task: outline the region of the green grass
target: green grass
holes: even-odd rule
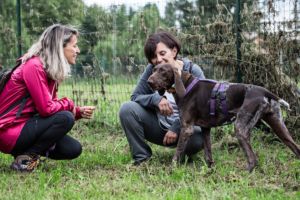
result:
[[[9,155],[0,154],[0,199],[110,199],[173,199],[177,200],[186,199],[267,199],[273,200],[282,199],[300,199],[300,163],[286,146],[281,143],[271,134],[265,134],[257,130],[252,133],[252,145],[259,158],[259,166],[250,174],[245,170],[246,164],[246,159],[236,142],[229,133],[233,132],[232,126],[226,126],[222,128],[213,129],[213,156],[216,164],[213,169],[206,168],[203,158],[203,152],[198,153],[195,158],[195,162],[174,166],[171,161],[175,149],[164,148],[156,145],[151,145],[153,152],[153,158],[146,164],[137,168],[131,166],[131,158],[127,141],[120,127],[117,114],[122,102],[129,100],[131,92],[135,85],[135,80],[124,84],[124,80],[112,79],[104,85],[105,95],[101,94],[101,86],[99,80],[95,81],[69,81],[60,86],[60,96],[67,96],[75,100],[77,105],[93,105],[97,107],[93,121],[82,120],[77,123],[70,134],[81,141],[83,148],[83,153],[79,158],[69,161],[61,161],[47,160],[34,172],[30,174],[17,173],[10,170],[9,166],[14,159]],[[300,144],[299,137],[297,143]]]
[[[0,199],[150,199],[255,199],[294,199],[300,199],[300,161],[296,159],[289,149],[269,135],[254,130],[252,140],[253,147],[259,158],[259,165],[252,174],[245,171],[246,161],[242,151],[237,147],[226,141],[227,139],[219,134],[229,136],[228,131],[232,131],[231,127],[224,129],[225,133],[219,129],[215,130],[213,142],[213,154],[216,164],[213,169],[207,168],[203,161],[203,151],[196,155],[194,163],[188,163],[178,166],[172,165],[171,160],[175,150],[161,147],[156,145],[151,145],[153,150],[153,158],[146,164],[138,168],[132,167],[127,141],[120,129],[107,129],[99,128],[96,121],[89,124],[85,121],[78,122],[70,134],[80,140],[83,146],[83,153],[79,158],[69,161],[54,161],[49,159],[42,163],[36,171],[30,174],[24,174],[11,171],[9,166],[13,159],[10,155],[0,154],[0,182],[1,186],[0,193]]]

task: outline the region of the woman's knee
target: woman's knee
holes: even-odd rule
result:
[[[54,117],[53,123],[57,125],[59,125],[64,128],[68,131],[72,128],[75,122],[75,118],[72,112],[68,111],[62,111],[57,113],[56,113]]]
[[[50,151],[49,157],[53,159],[58,160],[74,159],[80,156],[82,152],[82,146],[80,142],[73,138],[67,135],[57,142],[55,147],[54,150]]]
[[[137,103],[132,101],[128,101],[128,102],[123,103],[120,108],[119,112],[119,116],[120,120],[122,120],[127,117],[133,114],[134,106],[135,108],[138,104]]]
[[[74,145],[73,143],[73,147],[69,154],[69,159],[73,159],[79,157],[81,155],[82,151],[82,144],[81,146],[80,142],[77,141]]]

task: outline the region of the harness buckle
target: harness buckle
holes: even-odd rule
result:
[[[221,91],[219,94],[220,100],[222,101],[226,99],[226,92],[225,91]]]

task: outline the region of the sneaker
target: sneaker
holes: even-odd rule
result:
[[[148,161],[152,158],[146,158],[138,161],[134,161],[132,164],[134,166],[141,166],[143,164],[148,163]]]
[[[20,155],[16,157],[14,161],[11,165],[10,168],[16,171],[25,172],[31,172],[36,169],[40,161],[40,156],[38,155],[28,155],[24,154],[26,155]]]

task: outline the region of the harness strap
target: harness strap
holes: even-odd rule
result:
[[[17,118],[21,116],[21,112],[22,112],[25,106],[26,102],[29,97],[29,96],[28,92],[27,95],[23,98],[22,99],[20,106],[16,115]]]
[[[186,96],[196,84],[197,83],[201,80],[197,78],[195,78],[188,86],[186,89],[185,95],[183,96]]]
[[[208,79],[196,78],[186,87],[186,91],[184,96],[186,96],[199,81],[205,82],[216,83],[218,83],[214,80]]]
[[[215,116],[216,112],[216,102],[218,95],[220,101],[222,112],[227,118],[228,114],[228,110],[226,102],[226,90],[228,89],[229,85],[226,83],[216,83],[213,89],[211,94],[210,105],[210,114],[211,116]]]
[[[214,116],[215,115],[216,107],[216,102],[217,94],[221,84],[220,83],[216,83],[213,89],[211,94],[210,107],[210,115]]]
[[[28,98],[29,98],[30,94],[27,92],[25,96],[17,101],[10,105],[8,109],[7,109],[2,113],[0,113],[0,117],[1,117],[8,113],[14,108],[19,105],[20,105],[20,107],[17,112],[16,115],[17,118],[21,116],[21,113],[24,108],[25,105]],[[1,92],[5,85],[11,77],[12,73],[22,64],[22,57],[21,57],[17,59],[16,64],[12,69],[7,72],[8,73],[4,75],[0,81],[1,81],[1,86],[0,90]]]
[[[19,105],[20,105],[20,109],[19,107],[17,114],[16,112],[16,116],[17,118],[21,116],[21,113],[23,110],[27,100],[29,97],[30,96],[28,92],[25,96],[25,97],[22,98],[15,102],[6,110],[2,113],[0,114],[0,118],[1,117],[8,113],[14,108]]]
[[[225,83],[222,83],[220,87],[219,93],[220,91],[220,96],[221,106],[223,114],[225,114],[226,118],[228,115],[228,110],[226,102],[226,90],[228,89],[229,85]]]

